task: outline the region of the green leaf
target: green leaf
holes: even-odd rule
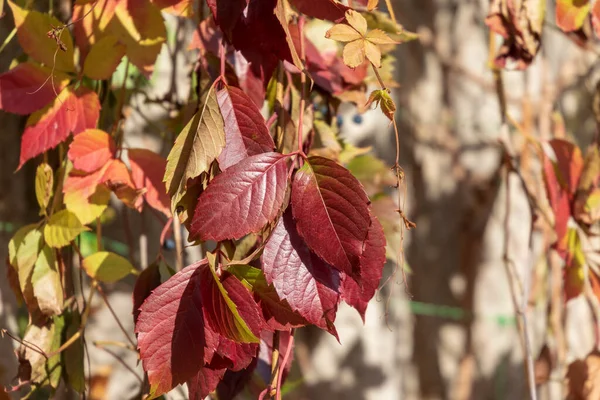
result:
[[[70,346],[62,352],[62,360],[65,370],[65,378],[70,387],[81,394],[85,391],[84,357],[84,348],[82,338],[78,339]],[[65,341],[72,337],[79,329],[81,322],[81,317],[78,311],[74,311],[72,312],[66,312],[65,316],[67,328],[66,329]]]
[[[33,288],[33,292],[41,312],[46,315],[58,315],[62,313],[64,302],[64,295],[60,275],[58,271],[56,258],[54,250],[48,246],[44,246],[38,257],[33,270],[31,281]]]
[[[43,246],[42,233],[36,224],[32,224],[23,227],[17,231],[9,243],[9,262],[16,269],[20,289],[24,299],[30,310],[36,309],[37,307],[31,279],[35,263]]]
[[[55,248],[60,248],[66,246],[80,234],[89,229],[83,226],[75,214],[68,210],[62,210],[52,215],[48,222],[44,228],[44,239],[49,246]]]
[[[110,283],[118,281],[133,271],[134,269],[130,262],[123,257],[111,252],[101,251],[86,257],[83,261],[83,267],[90,277],[102,282]]]
[[[246,343],[259,343],[260,339],[255,336],[239,313],[236,305],[229,296],[227,291],[223,286],[219,278],[215,272],[215,255],[211,253],[207,253],[207,258],[209,262],[209,268],[212,274],[218,288],[234,318],[234,322],[237,332],[239,332],[241,342]]]
[[[195,115],[178,136],[172,149],[167,159],[167,164],[164,179],[168,193],[172,199],[172,210],[175,211],[179,202],[186,192],[188,179],[193,179],[208,171],[213,161],[219,156],[225,145],[225,136],[223,120],[214,90],[211,90],[202,109]]]
[[[266,288],[268,285],[261,269],[256,268],[249,265],[236,265],[231,267],[227,270],[241,281],[241,283],[253,292],[255,289]]]
[[[36,171],[35,185],[36,197],[40,210],[40,215],[47,215],[47,207],[52,196],[53,190],[53,171],[51,167],[46,163],[41,163],[38,167]]]

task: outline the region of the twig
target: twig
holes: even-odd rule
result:
[[[135,348],[136,346],[135,342],[131,339],[128,333],[125,329],[109,302],[109,301],[101,286],[99,284],[97,288],[97,289],[104,301],[113,317],[117,323],[122,332],[125,336],[128,342]]]
[[[6,335],[11,339],[35,352],[38,353],[47,359],[50,357],[45,353],[45,351],[38,346],[32,343],[29,343],[25,340],[23,340],[15,336],[7,330],[3,328],[0,332],[2,336]]]
[[[0,47],[0,53],[2,53],[2,52],[7,46],[14,37],[15,36],[17,31],[16,26],[9,34],[4,41]]]
[[[281,400],[281,386],[283,373],[288,361],[292,351],[294,343],[294,337],[295,329],[291,328],[290,335],[285,355],[281,363],[277,383],[277,400]]]
[[[183,268],[183,250],[181,230],[181,224],[178,217],[174,215],[173,220],[173,229],[174,237],[176,248],[176,271],[181,271]]]
[[[122,365],[130,372],[134,375],[139,382],[143,385],[143,381],[131,366],[127,365],[123,359],[117,354],[111,350],[105,347],[97,342],[92,343],[98,348],[104,351],[112,356]]]
[[[272,377],[270,385],[271,391],[271,395],[273,395],[273,390],[277,391],[277,385],[279,374],[279,365],[280,353],[279,349],[280,345],[280,331],[276,330],[273,335],[272,342],[271,372],[271,377]]]

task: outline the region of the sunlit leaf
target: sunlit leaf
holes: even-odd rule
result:
[[[46,163],[41,163],[36,170],[35,187],[36,198],[40,209],[40,215],[46,215],[46,209],[52,196],[53,192],[53,171],[51,167]]]
[[[556,0],[556,9],[555,13],[556,17],[556,23],[559,28],[566,32],[569,32],[577,30],[581,28],[590,11],[590,2],[583,0]]]
[[[113,158],[116,151],[116,146],[111,136],[107,133],[98,129],[88,129],[75,136],[73,142],[69,145],[68,157],[73,163],[74,168],[86,172],[93,172],[103,167]]]
[[[46,242],[50,247],[57,248],[63,247],[69,245],[71,241],[73,241],[80,233],[89,229],[82,225],[75,214],[68,210],[61,210],[61,211],[54,213],[50,218],[44,228],[44,238]]]
[[[170,200],[164,184],[162,180],[165,174],[166,164],[166,160],[158,154],[146,149],[129,149],[128,154],[131,167],[132,178],[136,188],[146,190],[142,197],[151,207],[163,213],[168,217],[171,217]]]
[[[99,40],[91,46],[89,53],[85,59],[83,70],[84,75],[90,78],[98,80],[102,80],[110,78],[116,69],[126,52],[126,46],[120,42],[116,36],[108,35]]]
[[[51,69],[37,65],[31,62],[25,62],[19,64],[10,70],[0,75],[0,109],[9,112],[24,115],[32,113],[41,109],[58,96],[54,93],[60,93],[63,88],[68,84],[68,76],[56,71],[54,79],[48,79],[51,75]]]
[[[353,28],[363,37],[366,35],[367,29],[367,22],[363,16],[360,13],[350,9],[345,12],[345,17],[349,25]]]
[[[114,253],[105,251],[100,251],[89,256],[84,259],[82,265],[85,270],[90,277],[101,282],[112,283],[117,281],[123,278],[133,271],[134,269],[130,262],[125,258]]]
[[[96,127],[99,117],[100,106],[98,97],[95,92],[85,88],[81,88],[76,91],[67,88],[62,91],[57,99],[49,106],[31,115],[28,120],[22,137],[19,169],[28,160],[56,146],[68,138],[70,134],[78,134],[87,129]]]
[[[49,37],[48,32],[54,28],[63,26],[63,24],[55,18],[49,15],[32,10],[25,10],[9,0],[8,4],[12,10],[16,28],[17,28],[17,36],[22,49],[32,58],[48,67],[54,68],[59,71],[70,72],[75,72],[74,61],[74,51],[72,38],[68,29],[63,29],[58,39],[64,44],[64,50],[60,49],[56,41]]]

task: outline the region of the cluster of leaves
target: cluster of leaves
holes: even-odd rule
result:
[[[385,238],[398,231],[398,213],[384,188],[398,182],[382,161],[338,139],[334,116],[341,101],[354,101],[361,106],[375,104],[393,121],[394,104],[385,85],[391,81],[392,46],[415,37],[377,10],[377,1],[355,1],[356,10],[332,0],[210,0],[197,4],[189,0],[76,0],[70,25],[65,25],[49,15],[7,1],[15,22],[17,37],[26,57],[0,76],[0,110],[29,116],[22,137],[19,170],[30,160],[38,159],[35,187],[42,220],[19,229],[11,240],[8,275],[16,295],[23,300],[31,316],[19,353],[21,385],[56,388],[62,378],[77,391],[84,392],[82,331],[89,315],[90,302],[78,302],[72,285],[71,266],[65,251],[74,248],[91,283],[90,298],[103,284],[115,282],[132,273],[138,275],[134,289],[133,312],[140,356],[149,384],[148,393],[154,398],[185,382],[192,398],[201,398],[218,388],[220,399],[231,398],[251,377],[260,359],[273,367],[279,380],[265,378],[265,385],[279,392],[293,344],[293,328],[314,324],[337,337],[334,323],[339,302],[345,301],[363,315],[380,282],[387,254],[395,257]],[[199,50],[196,91],[189,103],[197,105],[195,114],[185,122],[166,160],[150,150],[123,148],[121,128],[126,85],[113,82],[117,68],[132,69],[149,78],[167,33],[161,12],[170,12],[182,18],[192,17],[199,6],[211,11],[195,32],[190,48]],[[77,244],[79,235],[101,225],[112,196],[137,212],[147,205],[169,219],[164,234],[175,217],[188,229],[190,241],[214,243],[205,258],[174,273],[160,253],[156,262],[140,273],[125,257],[100,249],[84,255]],[[330,27],[326,37],[348,44],[343,47],[332,40],[311,40],[307,32],[320,23]],[[366,100],[365,89],[369,81],[383,85]],[[267,123],[260,110],[268,110]]]
[[[496,66],[500,68],[519,69],[526,69],[534,59],[540,47],[547,0],[492,0],[489,14],[485,22],[491,30],[504,38],[504,42],[495,60]],[[556,25],[580,44],[584,43],[594,35],[600,36],[600,5],[596,2],[576,0],[557,0],[555,10]]]

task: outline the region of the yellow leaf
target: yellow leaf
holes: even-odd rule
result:
[[[46,242],[50,247],[57,248],[63,247],[69,245],[71,241],[75,239],[81,232],[88,230],[85,226],[83,226],[75,214],[68,210],[62,210],[52,215],[48,222],[44,228],[44,238]]]
[[[53,170],[47,163],[43,163],[38,166],[36,173],[35,185],[36,197],[38,204],[40,208],[40,215],[46,215],[47,210],[46,209],[52,196],[53,184]]]
[[[378,7],[379,0],[368,0],[367,6],[367,10],[371,11]]]
[[[351,68],[355,68],[363,63],[365,59],[365,44],[367,43],[364,39],[360,39],[349,43],[344,47],[343,52],[343,60],[346,65]]]
[[[47,316],[57,315],[61,314],[64,303],[63,298],[64,298],[60,275],[58,271],[54,250],[46,245],[40,253],[33,270],[31,281],[33,288],[33,292],[38,304],[40,311]]]
[[[348,25],[344,24],[336,24],[331,28],[327,31],[325,37],[334,40],[342,42],[348,42],[356,40],[361,39],[361,35],[353,28]]]
[[[89,198],[85,198],[80,192],[67,192],[64,196],[64,202],[67,209],[76,215],[80,222],[84,225],[86,225],[94,221],[103,214],[107,207],[110,197],[110,190],[104,185],[98,185],[94,194],[92,194]]]
[[[108,79],[113,74],[126,52],[126,46],[118,41],[117,37],[111,35],[107,35],[93,44],[88,55],[85,60],[83,69],[84,75],[85,75],[92,79],[101,80]]]
[[[375,44],[383,45],[386,44],[396,44],[400,43],[396,41],[389,37],[383,30],[377,29],[373,29],[366,35],[366,39],[371,42]]]
[[[375,67],[380,68],[381,66],[381,52],[378,46],[372,43],[367,40],[364,40],[364,49],[366,57]]]
[[[93,254],[87,257],[83,260],[83,267],[89,276],[99,281],[109,283],[115,282],[126,276],[133,271],[133,267],[129,261],[123,257],[111,252],[102,251]]]
[[[31,310],[35,309],[36,307],[31,280],[31,276],[39,253],[43,247],[42,233],[38,228],[37,224],[32,224],[20,228],[15,234],[9,243],[9,263],[16,269],[19,282],[19,286],[26,303]]]
[[[365,18],[359,13],[353,10],[348,10],[345,14],[346,19],[349,25],[355,29],[363,36],[365,36],[367,31],[367,22]]]
[[[49,15],[35,11],[25,10],[9,0],[8,4],[12,10],[18,39],[21,46],[25,53],[37,61],[44,64],[49,67],[55,67],[56,71],[71,72],[75,72],[73,45],[71,35],[68,29],[64,29],[60,35],[59,39],[64,45],[65,51],[58,48],[57,41],[49,37],[47,33],[55,27],[59,27],[63,25],[60,21]]]

